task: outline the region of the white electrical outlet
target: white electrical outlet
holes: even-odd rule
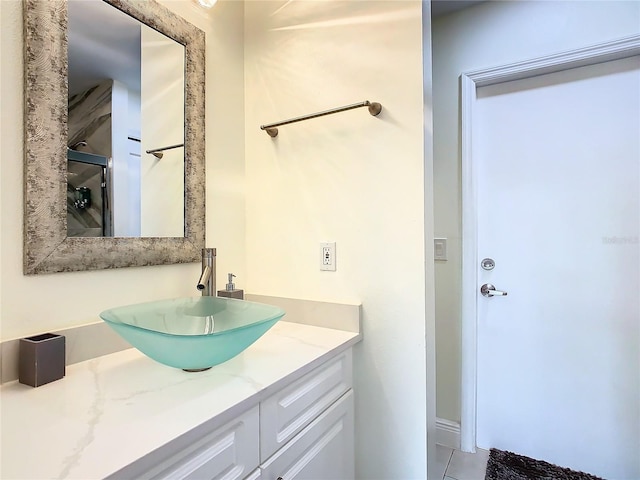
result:
[[[320,270],[325,271],[336,271],[336,242],[324,242],[320,244]]]

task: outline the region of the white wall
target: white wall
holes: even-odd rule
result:
[[[141,232],[142,236],[157,237],[169,237],[184,236],[184,202],[176,199],[184,199],[184,167],[185,149],[181,147],[164,151],[161,160],[145,151],[184,143],[185,61],[185,47],[152,28],[142,27],[141,32],[141,155],[140,162]]]
[[[0,276],[0,337],[4,340],[100,320],[97,313],[111,306],[183,295],[196,295],[195,287],[200,264],[188,264],[29,276],[22,275],[22,161],[23,157],[22,138],[23,97],[22,62],[22,2],[18,0],[0,1],[0,47],[2,55],[1,85],[2,101],[0,108],[3,129],[0,156],[1,225]],[[245,271],[244,248],[244,212],[242,172],[244,151],[242,57],[236,58],[232,55],[241,52],[243,24],[243,7],[241,3],[227,2],[217,5],[215,19],[206,17],[201,9],[189,1],[162,1],[168,6],[207,33],[207,111],[207,244],[218,247],[219,261],[218,284],[223,284],[226,270],[231,268],[239,273],[239,281]],[[225,189],[217,190],[222,181]]]
[[[227,279],[227,273],[232,272],[237,275],[236,282],[237,288],[246,289],[245,178],[245,142],[244,127],[245,123],[244,70],[244,2],[220,0],[209,13],[207,39],[207,87],[206,134],[207,168],[206,173],[207,247],[217,247],[217,289],[223,289]],[[200,7],[194,6],[194,10],[202,11]]]
[[[552,54],[639,33],[640,29],[640,1],[520,1],[516,2],[487,2],[460,12],[436,19],[433,24],[434,166],[435,204],[435,236],[448,238],[448,262],[436,264],[437,410],[438,417],[456,421],[460,421],[460,312],[461,272],[460,185],[458,79],[461,73]]]
[[[132,144],[128,139],[131,123],[130,115],[131,103],[127,86],[121,82],[113,79],[111,94],[111,190],[111,215],[113,219],[113,236],[129,237],[140,236],[140,158],[130,156]]]
[[[246,2],[245,47],[247,219],[247,287],[252,293],[338,302],[362,302],[364,341],[355,348],[356,437],[356,474],[359,479],[426,479],[425,217],[430,234],[431,213],[424,210],[425,196],[431,196],[431,185],[424,183],[422,34],[421,1],[407,1],[345,2],[272,1]],[[364,108],[282,127],[276,140],[258,128],[262,124],[366,100],[382,102],[384,110],[378,118],[370,116]],[[319,271],[319,242],[337,242],[337,272]]]
[[[435,276],[433,242],[434,234],[434,217],[433,146],[433,102],[432,69],[431,24],[431,1],[422,1],[423,28],[422,37],[423,74],[424,158],[424,200],[425,222],[424,227],[425,237],[425,293],[426,383],[427,450],[428,464],[427,479],[433,479],[440,475],[439,466],[436,462],[436,346],[435,329]]]

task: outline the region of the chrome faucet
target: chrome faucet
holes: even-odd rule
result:
[[[204,248],[202,251],[202,273],[197,285],[197,289],[202,292],[202,296],[215,296],[216,290],[216,248]]]

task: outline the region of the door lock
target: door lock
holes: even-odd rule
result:
[[[489,258],[484,258],[481,262],[481,267],[485,270],[489,271],[494,269],[495,267],[495,262],[493,259]]]
[[[505,291],[500,291],[495,289],[494,285],[490,284],[484,284],[483,286],[482,284],[480,291],[482,295],[486,297],[501,296],[507,296],[507,292]]]

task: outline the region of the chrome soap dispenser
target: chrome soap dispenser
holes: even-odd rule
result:
[[[228,273],[228,282],[226,285],[225,290],[220,290],[217,292],[219,297],[225,297],[238,299],[243,300],[244,298],[244,291],[241,289],[236,289],[233,279],[236,276],[232,273]]]

